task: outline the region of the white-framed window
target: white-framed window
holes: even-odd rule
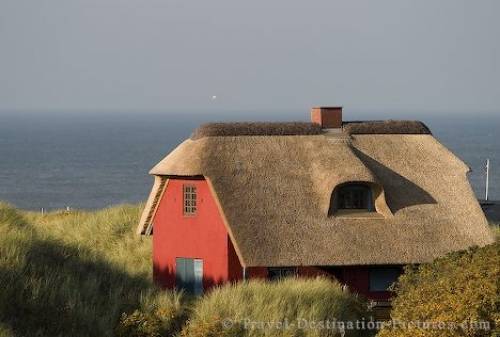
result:
[[[196,186],[192,185],[183,185],[183,214],[187,216],[192,216],[196,214],[197,210],[197,193]]]

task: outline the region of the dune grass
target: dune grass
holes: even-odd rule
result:
[[[500,223],[496,222],[490,222],[490,227],[495,236],[497,241],[500,241]]]
[[[0,204],[0,336],[111,336],[121,315],[139,308],[152,306],[180,310],[183,305],[182,295],[167,291],[161,292],[152,284],[151,265],[151,238],[137,239],[133,229],[137,222],[142,205],[124,205],[93,212],[78,211],[64,212],[57,211],[43,215],[39,213],[20,211],[4,203]]]
[[[239,337],[262,336],[301,336],[305,337],[334,336],[342,336],[341,327],[327,326],[326,323],[338,321],[343,322],[360,320],[368,318],[365,302],[348,291],[343,289],[339,283],[326,278],[306,279],[289,278],[278,282],[270,282],[258,280],[224,286],[213,291],[194,304],[193,311],[189,323],[182,332],[182,337],[197,337],[216,336]],[[368,335],[367,331],[345,329],[345,336],[355,336]]]

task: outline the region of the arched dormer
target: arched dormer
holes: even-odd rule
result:
[[[352,181],[343,183],[335,187],[331,196],[329,212],[328,211],[329,216],[356,217],[375,217],[386,217],[392,215],[386,203],[383,188],[375,182]]]

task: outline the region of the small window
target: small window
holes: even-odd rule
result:
[[[401,273],[401,270],[397,268],[377,268],[370,270],[370,291],[389,291],[389,287],[395,282],[396,282]]]
[[[281,267],[279,268],[268,268],[268,278],[271,280],[277,280],[282,279],[288,277],[292,277],[297,275],[297,268],[291,267]]]
[[[337,196],[337,209],[342,210],[366,210],[372,212],[374,211],[372,192],[369,186],[361,184],[349,184],[343,186],[339,188]]]
[[[188,215],[189,216],[195,215],[197,210],[197,206],[196,187],[192,185],[184,185],[183,188],[183,209],[184,215]]]

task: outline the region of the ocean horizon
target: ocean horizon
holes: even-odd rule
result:
[[[277,114],[268,114],[247,112],[239,114],[220,113],[190,114],[145,113],[141,114],[98,113],[88,114],[12,114],[0,115],[0,201],[5,201],[24,209],[39,210],[43,208],[47,210],[63,208],[96,209],[124,203],[137,203],[145,200],[154,181],[147,171],[191,134],[198,125],[206,121],[277,120],[308,120],[308,113],[298,112]],[[441,117],[429,115],[403,115],[400,119],[420,119],[429,126],[435,137],[463,160],[471,169],[469,180],[478,198],[483,200],[485,185],[485,161],[489,157],[491,166],[489,196],[491,200],[500,200],[500,142],[496,139],[500,125],[500,115],[452,116]],[[384,119],[388,116],[357,114],[353,116],[346,115],[345,120],[370,119]],[[400,118],[396,115],[389,118]]]

